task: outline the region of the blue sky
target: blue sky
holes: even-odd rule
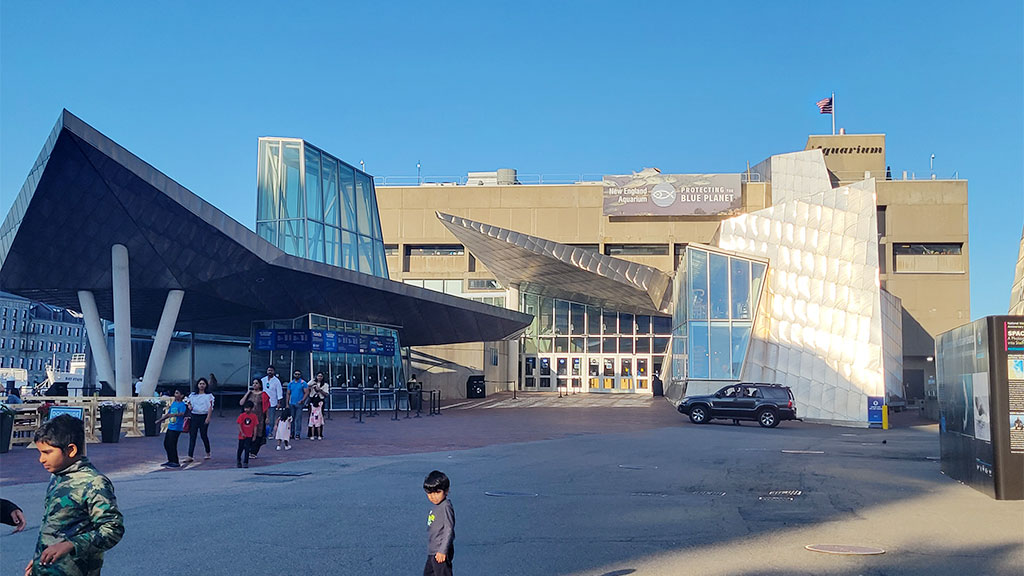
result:
[[[375,175],[415,175],[418,160],[425,175],[463,175],[468,171],[513,167],[526,174],[616,174],[654,165],[666,172],[737,172],[771,154],[803,149],[808,134],[831,132],[830,117],[818,114],[814,102],[834,91],[837,95],[837,125],[852,133],[887,133],[887,160],[896,175],[905,170],[927,178],[931,153],[940,179],[957,173],[970,182],[972,317],[1005,313],[1024,217],[1024,51],[1022,2],[742,2],[685,4],[680,2],[300,2],[3,2],[0,6],[0,214],[6,214],[62,107],[67,109],[247,226],[255,224],[256,138],[269,135],[303,137]]]

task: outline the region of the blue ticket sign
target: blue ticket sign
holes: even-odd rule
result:
[[[274,350],[275,344],[275,330],[265,329],[263,330],[257,330],[255,336],[254,348],[257,350]]]
[[[324,333],[324,350],[330,352],[338,352],[338,333],[329,331]]]
[[[255,350],[280,350],[330,352],[394,356],[396,350],[395,337],[388,335],[367,335],[363,334],[320,330],[290,329],[275,330],[267,329],[255,331],[253,346]]]
[[[311,349],[311,336],[309,330],[299,329],[292,329],[288,330],[276,330],[276,341],[275,350],[307,351]]]
[[[881,425],[883,423],[884,397],[868,397],[868,424],[877,424]]]

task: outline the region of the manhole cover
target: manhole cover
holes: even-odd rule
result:
[[[885,550],[880,548],[848,545],[824,544],[819,544],[815,545],[806,545],[805,549],[812,551],[830,554],[845,555],[877,555],[884,554]]]
[[[774,491],[769,491],[768,496],[780,496],[793,497],[802,495],[802,490],[776,490]]]
[[[525,492],[505,491],[485,491],[485,495],[489,496],[498,497],[535,497],[539,495],[536,493]]]
[[[290,477],[300,477],[312,474],[309,472],[281,471],[276,471],[274,472],[256,472],[255,475],[260,476]]]
[[[649,497],[665,497],[668,495],[664,493],[654,492],[635,492],[631,494],[632,496]]]
[[[760,501],[793,501],[794,499],[793,497],[785,496],[759,496],[758,499]]]
[[[621,464],[617,466],[622,469],[636,470],[651,469],[656,469],[659,467],[655,465],[651,466],[645,465],[635,465]]]
[[[704,490],[700,491],[694,491],[690,493],[694,495],[705,496],[725,496],[727,492],[719,491]]]
[[[824,454],[824,451],[810,450],[785,450],[785,449],[780,452],[787,454]]]

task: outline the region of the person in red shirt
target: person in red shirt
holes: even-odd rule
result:
[[[244,406],[245,402],[252,401],[254,404],[254,414],[258,420],[250,451],[250,458],[257,458],[261,447],[267,442],[267,438],[268,424],[273,425],[274,423],[268,422],[267,418],[270,405],[270,397],[263,389],[263,385],[260,379],[254,379],[250,388],[239,402],[239,406]]]
[[[253,411],[255,405],[251,400],[244,403],[244,412],[240,414],[237,420],[239,428],[237,458],[236,468],[248,468],[249,464],[249,458],[255,432],[259,419]]]

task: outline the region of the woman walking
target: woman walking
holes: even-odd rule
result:
[[[189,445],[187,462],[192,462],[198,434],[201,436],[206,452],[205,459],[210,459],[211,453],[208,430],[214,404],[214,396],[208,392],[209,384],[205,377],[200,377],[196,384],[197,392],[191,393],[186,400],[191,412],[189,427]]]
[[[258,420],[254,435],[250,452],[250,458],[257,458],[261,446],[266,443],[267,423],[267,417],[270,404],[270,399],[268,394],[263,391],[263,385],[261,379],[254,377],[250,388],[239,402],[240,406],[244,406],[247,401],[253,402],[254,406],[253,414],[257,416]]]

